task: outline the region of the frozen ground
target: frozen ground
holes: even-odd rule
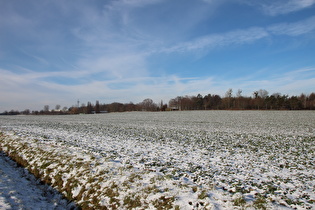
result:
[[[11,160],[2,152],[0,152],[0,210],[11,209],[65,209],[69,209],[75,206],[70,204],[65,200],[64,200],[60,194],[51,188],[46,185],[41,184],[36,181],[35,177],[30,174],[24,169],[20,167],[17,167],[16,163]]]
[[[31,171],[52,185],[70,199],[74,199],[81,207],[140,208],[155,208],[159,207],[189,209],[241,209],[245,208],[252,209],[311,209],[315,207],[315,112],[309,111],[193,111],[191,112],[169,112],[151,113],[143,112],[121,113],[112,113],[100,115],[54,116],[22,116],[0,117],[0,128],[3,132],[0,142],[2,150],[22,163]]]

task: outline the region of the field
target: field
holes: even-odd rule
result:
[[[70,200],[74,200],[82,208],[106,208],[197,209],[285,209],[289,208],[308,209],[315,209],[315,112],[311,111],[191,111],[187,112],[145,112],[113,113],[93,115],[49,116],[0,116],[0,149],[43,181],[52,185],[61,192]]]

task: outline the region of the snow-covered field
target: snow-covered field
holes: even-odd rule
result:
[[[75,208],[75,205],[62,198],[62,195],[48,185],[44,185],[38,182],[35,177],[28,173],[28,171],[22,168],[17,166],[16,163],[11,160],[0,151],[0,210],[11,209],[58,209],[62,210],[66,209]]]
[[[95,115],[49,116],[0,116],[1,135],[0,140],[0,148],[27,168],[34,174],[64,193],[67,198],[75,201],[83,207],[135,208],[214,209],[248,208],[277,209],[287,208],[308,209],[315,209],[315,111],[191,111],[189,112],[146,112],[114,113]]]

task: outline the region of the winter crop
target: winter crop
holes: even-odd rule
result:
[[[43,181],[50,184],[83,208],[152,208],[179,209],[196,208],[200,209],[223,208],[237,208],[241,209],[249,207],[263,209],[294,208],[310,209],[315,207],[315,112],[309,111],[192,111],[188,112],[161,112],[151,113],[145,112],[115,113],[95,115],[53,116],[0,116],[1,135],[0,140],[0,149],[25,167]]]

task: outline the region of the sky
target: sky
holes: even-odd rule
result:
[[[78,0],[74,1],[54,0],[0,0],[0,112],[14,110],[41,110],[47,104],[53,109],[57,104],[68,107],[76,104],[78,100],[82,103],[99,101],[103,103],[119,102],[124,103],[138,103],[149,97],[158,104],[162,99],[164,103],[178,96],[216,94],[224,96],[227,90],[232,88],[234,96],[239,89],[244,96],[252,96],[254,91],[265,88],[270,94],[277,93],[291,95],[309,94],[315,91],[315,0],[162,0]]]

